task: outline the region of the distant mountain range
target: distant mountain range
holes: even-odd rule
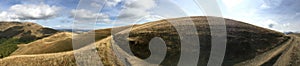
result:
[[[91,31],[91,30],[78,29],[56,29],[56,30],[68,32],[81,33]]]

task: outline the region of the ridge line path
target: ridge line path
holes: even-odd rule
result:
[[[300,64],[300,43],[299,45],[300,40],[299,40],[300,38],[294,35],[293,36],[295,37],[293,43],[291,43],[292,45],[288,48],[287,49],[285,52],[284,51],[282,55],[281,55],[273,66],[299,66]]]

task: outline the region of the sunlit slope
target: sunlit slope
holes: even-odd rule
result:
[[[22,44],[17,46],[20,47],[14,52],[10,55],[22,55],[35,54],[52,53],[60,52],[64,51],[68,51],[73,49],[72,46],[72,33],[67,32],[63,32],[61,33],[55,34],[49,37],[44,38],[27,44]]]

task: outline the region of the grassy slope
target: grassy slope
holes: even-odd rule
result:
[[[226,19],[226,23],[228,31],[228,42],[225,60],[223,65],[232,65],[232,64],[247,60],[247,59],[252,58],[273,48],[279,45],[287,39],[283,34],[278,32],[258,27],[248,24]],[[176,65],[179,59],[179,52],[180,44],[179,37],[175,29],[165,19],[160,21],[152,22],[133,27],[132,31],[130,33],[129,38],[140,38],[134,41],[138,44],[130,44],[135,56],[143,59],[148,57],[150,53],[147,45],[151,39],[151,38],[156,37],[162,37],[166,42],[168,48],[167,53],[168,53],[165,59],[161,65]],[[65,63],[75,63],[70,59],[74,59],[72,55],[74,51],[70,51],[72,52],[67,52],[50,54],[46,54],[31,56],[14,56],[6,58],[0,60],[0,64],[5,65],[23,64],[34,65],[50,65],[59,61],[56,60],[65,61],[69,61]],[[192,17],[193,20],[196,26],[201,44],[200,43],[201,48],[200,53],[201,51],[201,56],[199,59],[199,65],[206,65],[207,60],[210,53],[210,32],[209,27],[207,21],[205,17]],[[115,56],[112,52],[111,45],[118,45],[122,48],[121,44],[110,44],[112,38],[110,37],[94,43],[98,49],[98,53],[105,65],[122,65]],[[185,22],[187,18],[179,18],[175,19],[169,19],[174,20],[178,22]],[[123,34],[123,31],[115,35],[116,36]],[[120,38],[116,37],[115,40],[121,41]],[[85,47],[78,50],[88,49]],[[180,25],[183,26],[191,26],[189,25]],[[41,60],[43,59],[50,59],[48,60]],[[186,33],[189,34],[194,34],[192,33]],[[32,62],[27,62],[29,60]],[[19,62],[12,62],[17,61]],[[60,64],[63,65],[65,64]]]
[[[71,40],[72,36],[72,33],[66,32],[60,32],[62,33],[58,33],[53,35],[52,36],[41,39],[27,44],[22,44],[17,46],[20,47],[10,55],[24,55],[37,54],[50,53],[54,53],[59,52],[72,50],[73,49],[72,46],[72,38]],[[35,50],[38,49],[40,50]]]
[[[108,29],[103,29],[97,30],[82,34],[72,36],[72,33],[65,32],[59,33],[56,34],[39,40],[26,44],[22,45],[20,45],[20,48],[11,55],[24,55],[39,54],[50,53],[54,53],[68,51],[72,51],[74,49],[72,45],[72,40],[75,41],[84,41],[91,38],[95,38],[95,41],[98,41],[104,38],[105,38],[111,34],[110,32],[111,30],[110,28]],[[90,43],[84,43],[86,44],[82,44],[80,48],[89,44],[92,44]],[[93,37],[89,36],[91,35],[95,37]],[[74,37],[73,39],[71,38]],[[40,50],[35,50],[38,49]],[[93,34],[94,33],[96,34]]]
[[[58,32],[59,31],[53,30],[55,29],[46,28],[42,27],[42,26],[35,23],[25,22],[0,22],[0,58],[9,56],[9,55],[17,49],[18,49],[18,44],[24,44],[43,38],[49,36]]]
[[[54,35],[38,40],[24,45],[20,45],[20,48],[11,55],[26,55],[37,54],[52,53],[68,51],[72,51],[74,49],[72,45],[72,39],[74,42],[79,41],[85,43],[81,45],[80,45],[79,49],[80,48],[87,45],[100,40],[107,37],[111,35],[112,28],[108,28],[106,29],[101,29],[92,31],[82,34],[80,34],[72,36],[72,34],[67,32],[58,33]],[[118,27],[114,28],[114,31],[119,31],[124,30],[120,28],[122,27]],[[90,42],[83,42],[85,41],[92,38],[95,38],[94,41]],[[125,28],[129,26],[124,26],[121,28],[125,27]],[[40,50],[35,50],[38,49]]]
[[[31,66],[41,66],[39,65],[46,66],[58,66],[56,65],[63,66],[76,66],[74,54],[74,52],[78,52],[81,53],[88,52],[96,50],[89,47],[96,45],[98,52],[97,52],[101,58],[101,60],[91,61],[89,60],[94,59],[95,59],[94,57],[86,56],[78,56],[77,60],[78,59],[83,59],[87,62],[92,64],[99,63],[99,61],[103,61],[101,62],[106,66],[122,66],[123,64],[119,63],[121,62],[117,60],[115,56],[112,52],[111,44],[112,43],[106,41],[111,39],[104,39],[100,41],[98,41],[96,42],[90,45],[89,45],[77,50],[67,52],[53,53],[46,54],[28,55],[18,55],[7,57],[3,59],[0,59],[0,66],[16,66],[20,65]],[[87,66],[90,66],[88,63]]]
[[[9,58],[11,61],[11,59],[15,59],[21,56],[17,56],[21,54],[22,59],[26,59],[30,60],[29,58],[35,56],[36,56],[35,59],[37,59],[44,58],[43,54],[44,55],[48,55],[46,56],[50,58],[45,58],[46,59],[54,59],[58,58],[62,59],[60,58],[66,59],[61,61],[69,61],[65,63],[68,63],[72,65],[75,63],[74,60],[73,51],[74,53],[72,46],[72,41],[73,40],[68,40],[70,36],[70,35],[68,32],[67,34],[63,33],[59,33],[52,36],[35,41],[25,45],[21,46],[21,48],[14,52],[12,55],[13,58]],[[75,41],[77,40],[82,41],[87,40],[84,38],[90,38],[89,35],[94,35],[95,41],[98,41],[111,35],[111,28],[107,28],[109,29],[101,29],[93,31],[91,31],[87,33],[73,36],[74,37],[79,37],[72,39]],[[110,44],[111,43],[100,43],[98,42],[94,44],[101,44],[101,46],[97,46],[99,49],[99,53],[100,57],[105,58],[107,59],[105,59],[103,59],[104,64],[107,65],[111,65],[113,64],[120,65],[122,64],[118,64],[117,60],[113,59],[108,59],[109,58],[115,58],[113,54],[112,53],[111,54],[112,50],[107,50],[112,48],[108,47]],[[46,61],[47,60],[32,61],[34,59],[31,59],[31,61],[34,62],[49,62],[49,64],[56,63],[56,61],[52,62]],[[124,29],[119,29],[118,27],[113,31],[120,31]],[[23,64],[28,65],[26,62],[22,62],[18,64]],[[81,46],[89,45],[90,44],[85,44]],[[42,54],[40,55],[32,55],[34,54]],[[24,56],[24,57],[22,55],[31,55],[29,56]],[[109,45],[102,46],[105,44],[109,44]],[[63,52],[65,51],[71,51],[69,52]],[[112,57],[107,57],[107,56],[111,56]],[[9,63],[4,63],[7,64],[11,64]],[[123,27],[127,27],[129,26],[125,26]],[[40,50],[35,50],[38,49]],[[50,54],[45,54],[48,53]],[[40,64],[35,64],[38,65]],[[7,61],[9,61],[8,59]],[[22,61],[21,59],[20,61]],[[96,34],[93,34],[94,33]],[[65,39],[67,40],[64,40]],[[55,54],[52,54],[53,53]],[[60,55],[57,55],[58,54]],[[56,55],[58,56],[55,56]]]
[[[227,36],[227,46],[226,53],[223,65],[232,65],[252,58],[269,50],[274,48],[279,45],[288,39],[288,37],[284,36],[284,34],[274,31],[259,27],[245,23],[233,20],[227,19],[226,18]],[[168,48],[167,53],[165,60],[160,64],[165,65],[176,65],[179,60],[180,50],[180,37],[179,37],[175,28],[166,20],[162,20],[160,21],[152,22],[144,24],[141,25],[143,26],[137,26],[132,29],[129,36],[130,38],[137,39],[132,41],[131,47],[130,47],[134,54],[136,56],[142,59],[149,57],[151,53],[150,52],[148,48],[149,41],[154,37],[161,37],[165,42]],[[199,64],[197,65],[205,65],[207,64],[210,53],[210,46],[211,48],[210,42],[211,42],[210,38],[211,38],[209,26],[206,17],[191,17],[192,20],[196,26],[200,43],[200,49],[201,55],[199,59]],[[167,19],[177,22],[178,24],[183,23],[190,20],[188,19],[190,18],[178,18],[174,19]],[[125,40],[121,38],[119,38],[117,34],[115,40],[120,41]],[[188,26],[192,26],[190,25],[180,25],[180,27]],[[217,19],[221,19],[217,17],[212,17],[210,18]],[[117,44],[121,47],[123,46],[122,42],[121,44]],[[190,34],[194,34],[186,32],[186,35]],[[186,30],[184,29],[176,29],[178,30]],[[118,34],[121,36],[122,34],[123,33]]]

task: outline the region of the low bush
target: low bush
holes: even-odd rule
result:
[[[21,41],[17,38],[13,38],[7,39],[3,38],[1,39],[0,40],[0,58],[3,58],[8,56],[13,52],[18,49],[18,46],[16,45],[21,44],[32,42],[30,41]]]

